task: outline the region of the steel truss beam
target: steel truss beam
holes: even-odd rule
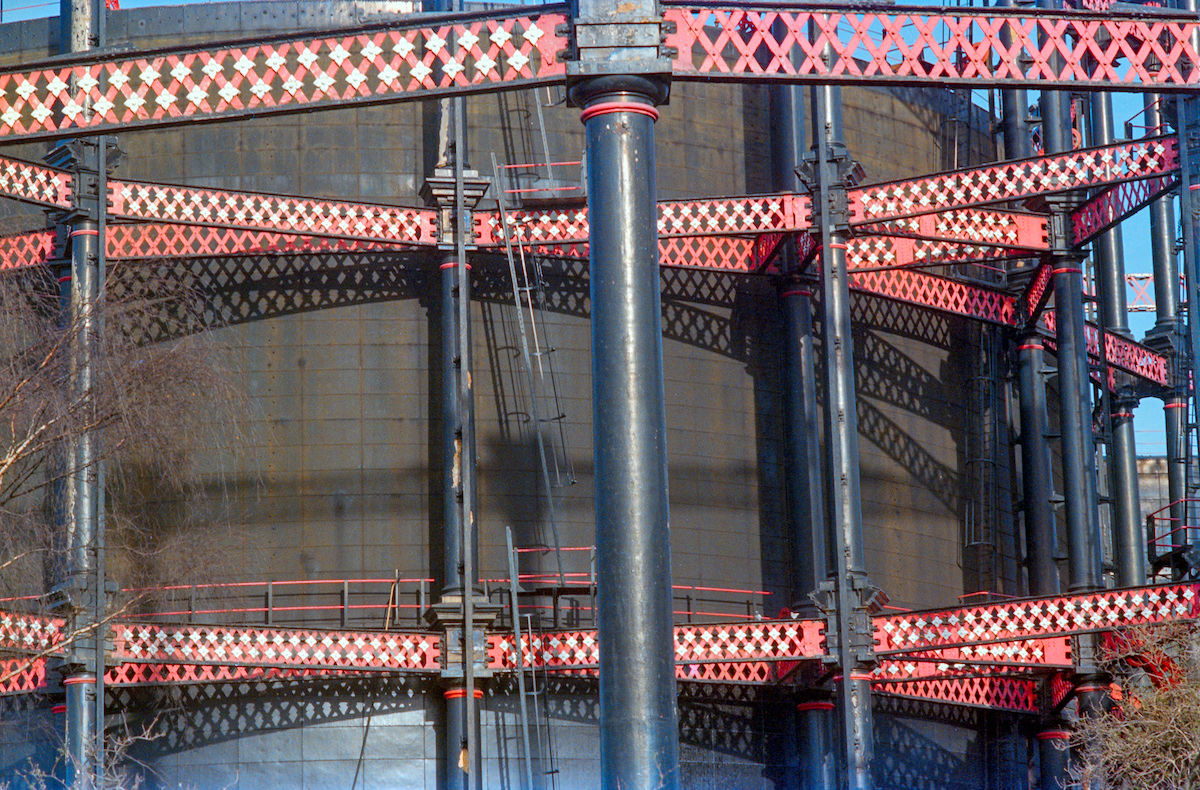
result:
[[[514,16],[511,11],[438,16],[314,33],[240,40],[203,46],[54,60],[0,73],[0,138],[49,139],[90,131],[128,129],[409,100],[425,96],[520,88],[564,81],[567,17],[562,6],[546,5]],[[1190,40],[1198,22],[1184,15],[953,9],[752,8],[693,4],[665,8],[666,46],[676,51],[672,64],[675,79],[936,85],[1058,87],[1171,92],[1195,85],[1200,77],[1200,60]],[[828,66],[821,57],[826,47],[834,54]],[[1059,53],[1063,66],[1051,65]]]
[[[410,21],[189,47],[57,60],[0,73],[0,137],[11,139],[50,139],[90,131],[141,128],[408,100],[424,96],[535,86],[564,80],[566,66],[558,56],[568,44],[560,29],[567,22],[563,6],[549,5],[515,14],[511,11],[416,17]]]
[[[1002,86],[1118,90],[1142,90],[1152,85],[1157,92],[1180,91],[1200,80],[1200,58],[1190,39],[1197,26],[1196,18],[1182,13],[1172,18],[1114,11],[1095,13],[1069,11],[879,7],[849,8],[833,4],[789,8],[763,2],[729,7],[724,3],[686,3],[667,6],[664,16],[676,29],[666,43],[677,51],[672,68],[675,80],[778,80],[791,82],[965,85],[974,88]],[[823,60],[825,51],[833,53],[830,62]],[[1060,67],[1054,64],[1056,54],[1062,54]]]

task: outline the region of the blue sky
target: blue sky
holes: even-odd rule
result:
[[[1139,455],[1162,455],[1165,451],[1161,402],[1147,398],[1137,410],[1135,422]],[[1148,241],[1149,228],[1148,211],[1143,211],[1123,225],[1127,273],[1151,272]],[[58,15],[59,0],[0,0],[0,17],[4,22]],[[1122,134],[1121,123],[1141,111],[1142,95],[1117,93],[1114,97],[1115,118],[1118,122],[1117,134]],[[1129,318],[1132,330],[1139,340],[1153,325],[1154,318],[1152,313],[1132,313]],[[127,9],[163,5],[183,5],[185,0],[121,0],[122,8]],[[987,106],[986,91],[976,91],[976,101],[983,106]],[[907,4],[935,5],[931,2],[909,0]]]

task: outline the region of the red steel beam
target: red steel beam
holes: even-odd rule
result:
[[[43,265],[53,258],[56,250],[56,234],[52,231],[46,230],[11,234],[0,238],[0,271]]]
[[[899,614],[876,617],[874,621],[877,650],[882,653],[897,653],[934,648],[1009,642],[1029,638],[1056,637],[1133,625],[1189,620],[1200,616],[1200,584],[1180,584],[1127,588],[1032,599],[1018,599],[996,603]]]
[[[265,193],[211,189],[151,183],[113,180],[109,182],[109,213],[117,218],[255,230],[279,233],[327,236],[375,243],[436,244],[436,220],[434,210],[314,198],[281,196]]]
[[[979,245],[987,245],[1031,251],[1043,251],[1048,249],[1047,219],[1045,215],[994,209],[957,209],[936,213],[920,214],[915,216],[859,226],[857,232],[870,234],[900,236],[937,241],[961,242]]]
[[[1129,217],[1179,184],[1179,177],[1176,173],[1167,175],[1119,183],[1098,193],[1077,209],[1070,216],[1073,245],[1080,246],[1089,242],[1105,231]]]
[[[0,137],[7,139],[50,139],[88,132],[162,126],[407,100],[424,96],[518,88],[560,82],[565,78],[565,65],[559,56],[568,43],[560,28],[568,21],[560,5],[537,9],[414,18],[410,23],[389,23],[186,47],[54,60],[0,72]]]
[[[822,83],[941,84],[979,88],[999,86],[1170,92],[1184,90],[1200,81],[1200,58],[1190,39],[1199,25],[1194,17],[1181,14],[1173,18],[1126,12],[1095,13],[1068,11],[896,7],[856,8],[833,6],[790,8],[691,2],[667,6],[664,18],[676,28],[665,41],[677,51],[672,68],[676,79],[741,81],[752,80]],[[1061,65],[1055,66],[1051,56],[1061,53]]]
[[[182,627],[119,623],[113,626],[114,656],[121,661],[187,665],[204,664],[248,666],[370,670],[432,670],[439,666],[440,643],[437,634],[422,632],[352,632],[193,625]]]
[[[1128,181],[1167,175],[1177,171],[1179,165],[1177,137],[1156,137],[1019,160],[1013,160],[940,174],[863,187],[850,193],[852,220],[859,225],[943,211],[956,211],[973,206],[1020,200],[1068,191],[1106,187]]]

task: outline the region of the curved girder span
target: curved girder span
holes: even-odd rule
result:
[[[413,17],[398,22],[140,52],[57,59],[0,73],[0,140],[54,139],[80,133],[223,120],[562,83],[571,45],[562,4],[495,12]],[[666,6],[663,16],[672,78],[682,80],[765,80],[814,83],[996,86],[1173,92],[1200,84],[1200,57],[1192,40],[1198,21],[1187,14],[983,9],[792,7],[689,3]]]

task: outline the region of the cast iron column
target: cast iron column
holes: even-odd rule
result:
[[[1047,441],[1048,419],[1044,376],[1044,346],[1037,332],[1029,332],[1019,339],[1017,347],[1018,381],[1020,401],[1023,507],[1025,518],[1026,561],[1029,595],[1049,595],[1060,592],[1059,572],[1055,560],[1058,543],[1052,506],[1053,480],[1050,449]]]
[[[841,139],[842,129],[840,89],[827,85],[813,88],[813,151],[806,163],[806,176],[812,185],[814,224],[821,234],[822,348],[825,363],[826,407],[826,450],[830,477],[827,510],[833,538],[836,574],[832,587],[826,583],[827,639],[831,661],[837,662],[840,706],[842,722],[846,785],[853,790],[867,790],[872,787],[873,738],[870,682],[875,663],[868,606],[877,593],[867,578],[863,545],[857,421],[846,252],[849,228],[846,182],[853,167]]]
[[[1051,205],[1050,238],[1055,311],[1063,475],[1068,547],[1068,582],[1070,591],[1075,592],[1099,589],[1102,585],[1098,500],[1089,372],[1083,303],[1083,277],[1079,254],[1070,249],[1067,204],[1055,200]],[[1043,93],[1043,134],[1047,155],[1063,151],[1069,138],[1054,91]]]
[[[1174,383],[1164,400],[1164,413],[1169,511],[1169,523],[1172,527],[1184,524],[1186,517],[1186,437],[1187,377],[1181,366],[1186,339],[1184,329],[1179,316],[1179,269],[1176,246],[1177,231],[1173,195],[1167,194],[1150,203],[1150,233],[1156,313],[1156,324],[1146,340],[1162,338],[1161,348],[1170,350],[1174,359]],[[1150,133],[1160,133],[1166,129],[1161,103],[1169,100],[1157,94],[1145,94],[1145,123]]]
[[[1034,155],[1028,119],[1029,111],[1028,92],[1024,89],[1003,89],[1000,94],[1005,159],[1023,159]],[[1001,42],[1011,47],[1013,36],[1007,25],[1001,32]],[[1017,5],[1016,0],[997,0],[996,7],[1013,7]]]
[[[1110,393],[1112,437],[1109,471],[1112,488],[1111,523],[1114,561],[1118,586],[1144,585],[1146,579],[1146,553],[1137,472],[1133,412],[1139,400],[1126,386]],[[1124,257],[1121,231],[1119,224],[1097,237],[1092,243],[1095,258],[1100,306],[1100,324],[1102,328],[1127,337],[1132,337],[1128,325]],[[1090,145],[1111,145],[1114,141],[1112,95],[1100,91],[1091,95],[1089,103]]]
[[[793,571],[792,592],[793,608],[802,610],[813,606],[807,596],[828,578],[827,540],[818,427],[820,418],[816,398],[815,363],[811,287],[795,278],[800,275],[794,242],[782,246],[780,270],[789,278],[781,285],[780,298],[784,321],[784,375],[787,441],[786,480]],[[799,186],[794,170],[806,153],[802,87],[779,84],[771,87],[772,185],[776,191],[791,192]],[[829,757],[832,702],[823,697],[803,700],[796,705],[797,729],[801,742],[799,786],[805,790],[823,790],[835,782],[834,766]]]
[[[1035,737],[1038,742],[1039,766],[1039,775],[1038,790],[1064,790],[1069,780],[1070,761],[1070,751],[1067,747],[1071,736],[1070,730],[1061,721],[1051,721],[1038,732]]]
[[[600,661],[601,785],[606,790],[670,790],[679,786],[664,398],[655,173],[654,126],[665,91],[659,83],[640,76],[603,76],[578,83],[572,90],[586,128],[590,261],[598,617]]]
[[[446,790],[467,790],[481,787],[482,757],[477,701],[484,695],[475,682],[488,674],[479,649],[482,631],[494,618],[499,608],[486,600],[478,587],[478,539],[473,389],[470,385],[472,365],[468,249],[473,249],[471,212],[486,191],[489,183],[462,165],[461,156],[465,149],[465,130],[461,124],[461,99],[444,100],[441,110],[448,122],[443,124],[454,145],[444,138],[440,162],[421,190],[427,201],[438,208],[439,246],[445,254],[439,258],[442,389],[443,587],[438,601],[423,615],[432,626],[444,631],[442,666],[445,707],[445,737],[441,759]]]
[[[1200,98],[1192,94],[1179,94],[1177,98],[1177,120],[1180,145],[1181,191],[1180,202],[1184,244],[1184,272],[1188,305],[1200,305]],[[1197,385],[1200,368],[1200,309],[1188,308],[1187,332],[1192,384],[1190,395],[1193,415],[1200,414],[1200,389]],[[1186,506],[1182,523],[1189,527],[1182,535],[1182,542],[1195,546],[1200,542],[1200,536],[1192,525],[1194,509]],[[1200,0],[1181,0],[1179,5],[1195,14],[1200,12]],[[1190,41],[1193,49],[1200,47],[1200,31],[1193,31]],[[1198,480],[1188,479],[1184,485],[1196,485]],[[1185,433],[1185,442],[1190,441],[1190,434]],[[1186,407],[1183,420],[1186,424]]]
[[[1046,404],[1044,346],[1037,332],[1030,332],[1018,337],[1016,351],[1019,395],[1022,499],[1025,532],[1028,591],[1031,595],[1059,593],[1059,579],[1055,556],[1058,544],[1055,526],[1051,453],[1048,441],[1049,426]],[[1028,95],[1025,90],[1002,90],[1003,134],[1006,159],[1029,158],[1034,154],[1028,121]],[[1016,5],[1014,0],[1005,0],[1001,5],[1008,7]]]
[[[1089,376],[1082,297],[1082,276],[1078,257],[1067,248],[1066,212],[1057,207],[1050,216],[1053,272],[1055,290],[1056,330],[1060,395],[1060,419],[1062,438],[1062,463],[1066,509],[1068,552],[1068,588],[1072,593],[1102,589],[1098,501]],[[1102,687],[1095,664],[1095,635],[1080,636],[1075,658],[1078,679],[1087,681],[1089,688]],[[1093,707],[1097,704],[1089,698],[1096,692],[1080,692],[1079,700],[1081,707]]]
[[[66,548],[65,575],[55,597],[71,628],[82,635],[69,644],[62,670],[66,701],[66,785],[92,788],[96,784],[97,748],[102,742],[97,726],[102,708],[97,706],[96,675],[103,656],[97,649],[96,567],[99,501],[96,437],[90,430],[71,437],[66,452]],[[69,141],[59,145],[48,157],[56,164],[68,166],[75,171],[73,211],[66,219],[70,252],[70,272],[60,276],[60,290],[70,290],[67,330],[70,334],[70,359],[69,398],[80,412],[93,408],[94,364],[98,326],[96,308],[99,280],[97,251],[99,200],[97,190],[98,146],[105,142],[102,137],[95,141]],[[59,44],[61,53],[82,52],[93,48],[93,0],[60,0]]]

